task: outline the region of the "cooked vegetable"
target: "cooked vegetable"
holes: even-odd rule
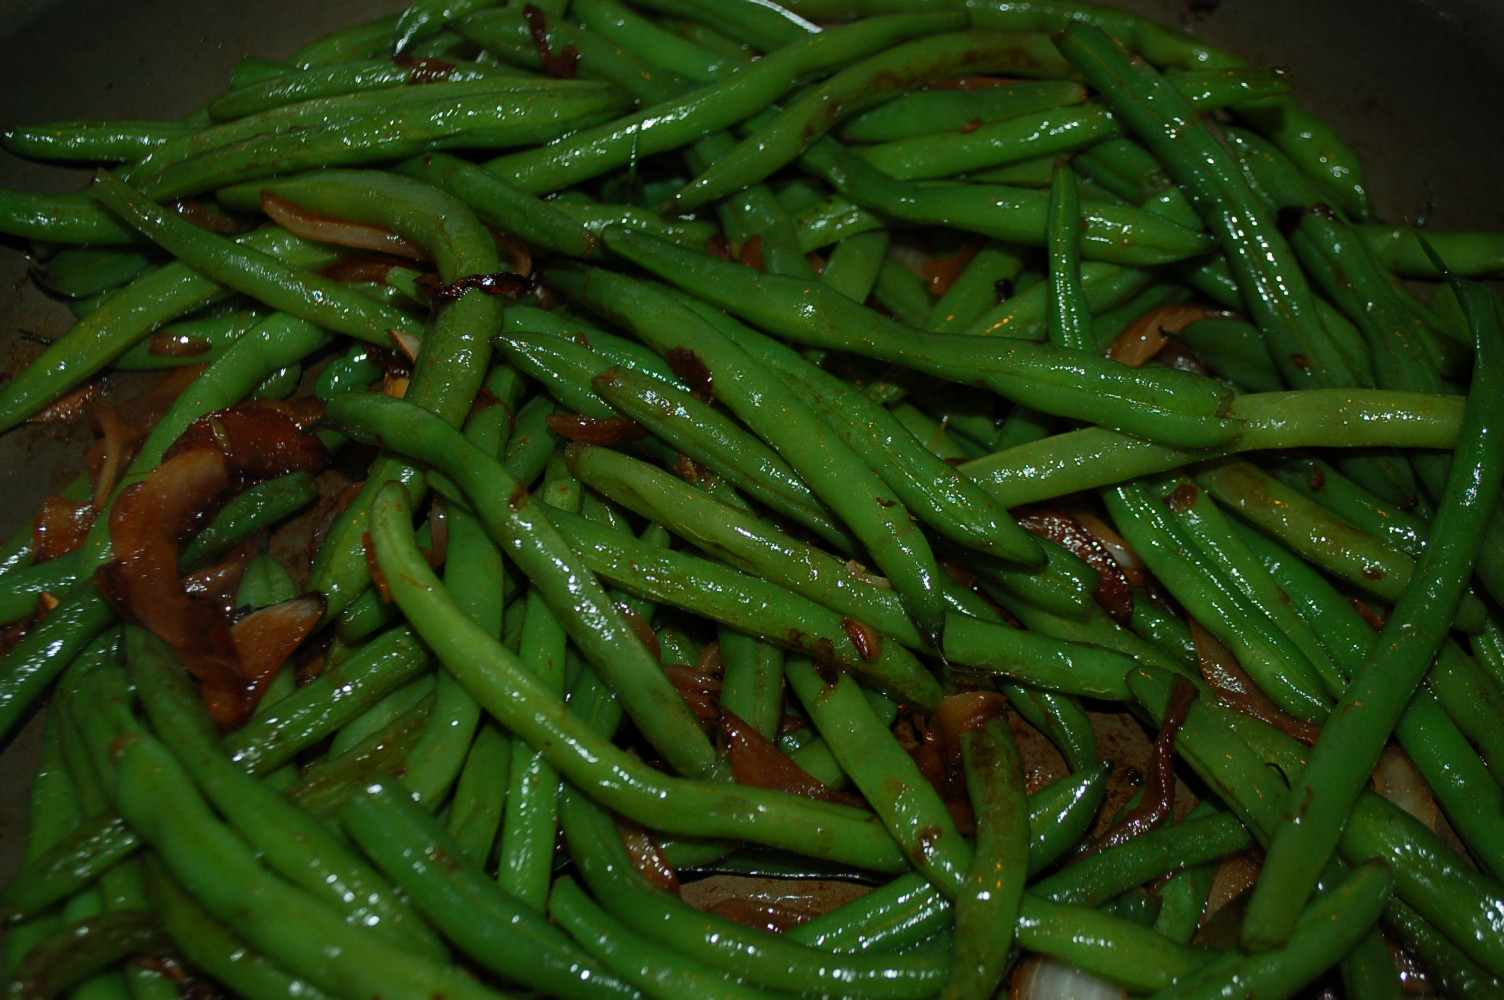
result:
[[[0,894],[11,995],[167,998],[200,985],[254,998],[838,996],[893,1000],[1051,994],[1286,997],[1340,974],[1352,1000],[1394,996],[1414,969],[1457,998],[1504,993],[1502,530],[1504,302],[1468,278],[1496,271],[1498,237],[1378,227],[1353,154],[1291,98],[1288,79],[1109,8],[1000,0],[569,0],[419,2],[402,15],[339,31],[281,63],[247,60],[204,114],[179,122],[71,122],[14,129],[8,150],[99,168],[83,193],[0,192],[0,232],[37,242],[39,284],[73,301],[81,319],[0,389],[0,428],[93,418],[101,437],[85,473],[0,552],[0,739],[51,694],[24,866]],[[155,388],[129,401],[103,379],[114,370],[157,372]],[[1399,276],[1444,277],[1424,303]]]

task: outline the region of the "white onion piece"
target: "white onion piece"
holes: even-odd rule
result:
[[[1423,823],[1434,832],[1437,826],[1438,807],[1426,782],[1413,763],[1404,752],[1394,747],[1385,747],[1372,774],[1375,788],[1378,793]]]
[[[1128,991],[1053,958],[1036,956],[1024,960],[1014,972],[1009,993],[1009,1000],[1128,1000]]]

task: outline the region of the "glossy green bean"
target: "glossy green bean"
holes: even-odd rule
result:
[[[983,385],[1002,395],[1057,414],[1132,426],[1136,433],[1173,435],[1202,448],[1236,435],[1241,428],[1220,416],[1227,402],[1222,388],[1209,380],[1170,378],[1132,370],[1091,356],[1040,345],[1011,343],[1001,349],[976,337],[925,333],[875,313],[822,285],[755,272],[640,234],[614,228],[605,235],[609,247],[696,295],[770,331],[810,346],[853,351],[888,362],[906,365],[967,384]]]
[[[1024,887],[1030,849],[1022,767],[1011,732],[1005,720],[994,719],[962,735],[962,755],[970,801],[977,819],[976,854],[955,901],[956,940],[942,997],[950,998],[989,997],[995,992],[1005,972]]]
[[[372,527],[379,557],[387,560],[394,597],[420,628],[436,654],[498,720],[538,749],[577,787],[589,787],[597,801],[658,829],[710,836],[734,836],[817,856],[837,857],[874,870],[895,870],[903,861],[883,828],[857,810],[818,803],[791,795],[738,786],[723,786],[664,775],[588,730],[503,647],[485,635],[448,601],[429,571],[424,570],[404,517],[397,485],[384,492],[384,506]]]
[[[726,480],[731,485],[805,527],[843,552],[855,552],[859,545],[781,456],[737,423],[689,394],[615,365],[592,380],[597,392],[619,411],[648,427],[658,436]]]
[[[1059,58],[1040,37],[970,29],[910,40],[847,67],[789,103],[769,123],[757,129],[734,150],[702,172],[674,196],[672,204],[682,210],[691,210],[762,180],[795,159],[847,115],[877,103],[890,95],[935,78],[981,72],[1013,72],[1021,65],[1033,73]]]
[[[1008,507],[1174,469],[1220,455],[1260,449],[1339,446],[1350,447],[1451,447],[1456,443],[1462,408],[1456,397],[1374,390],[1314,390],[1297,393],[1267,393],[1237,397],[1230,406],[1230,416],[1243,422],[1243,433],[1227,447],[1204,449],[1175,449],[1098,427],[1072,431],[1000,452],[960,467]]]
[[[799,163],[861,207],[912,223],[947,226],[1022,245],[1043,246],[1048,194],[1025,188],[946,181],[928,181],[910,184],[894,180],[829,138],[810,147]],[[1126,265],[1154,265],[1193,258],[1211,249],[1211,237],[1137,208],[1092,202],[1084,207],[1083,257]]]
[[[1281,941],[1289,932],[1296,909],[1308,894],[1318,869],[1334,846],[1343,815],[1351,808],[1380,750],[1437,650],[1464,592],[1477,551],[1476,544],[1497,500],[1504,459],[1504,444],[1490,414],[1504,391],[1504,307],[1495,295],[1479,286],[1458,285],[1477,337],[1478,362],[1445,496],[1432,527],[1433,539],[1363,668],[1356,673],[1326,725],[1300,782],[1293,783],[1289,801],[1271,846],[1265,874],[1253,896],[1244,929],[1245,941],[1267,944]]]
[[[933,551],[896,494],[853,449],[837,439],[810,433],[820,422],[808,405],[791,392],[784,380],[691,309],[677,302],[664,288],[597,269],[584,272],[550,271],[550,279],[572,298],[622,324],[667,357],[678,351],[690,351],[710,373],[720,398],[746,424],[777,451],[862,543],[899,593],[916,624],[928,637],[938,634],[942,612]]]
[[[763,988],[815,992],[838,992],[845,997],[916,998],[931,995],[941,977],[941,966],[923,958],[896,961],[892,955],[840,955],[744,927],[727,918],[695,909],[652,885],[635,871],[612,817],[572,788],[565,794],[562,816],[571,851],[579,860],[579,874],[604,909],[621,921],[628,922],[646,937]]]
[[[917,33],[955,28],[965,19],[954,14],[920,15],[875,18],[822,32],[797,41],[759,61],[753,68],[611,123],[582,130],[544,148],[511,154],[492,161],[485,166],[528,192],[539,193],[566,188],[642,157],[672,149],[755,115],[777,99],[800,77],[871,53]],[[705,13],[695,6],[692,17]]]

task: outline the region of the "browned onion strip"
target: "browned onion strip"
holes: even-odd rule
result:
[[[982,246],[981,241],[969,241],[952,256],[931,258],[922,265],[922,275],[926,280],[933,295],[940,296],[944,295],[959,276],[965,270]]]
[[[454,63],[430,57],[398,56],[393,59],[394,64],[410,70],[406,84],[411,85],[420,85],[447,80],[457,68]]]
[[[678,897],[680,889],[677,872],[667,860],[655,840],[639,825],[618,817],[617,827],[623,843],[635,866],[647,879],[659,888]]]
[[[731,711],[722,707],[720,711],[720,729],[725,742],[734,780],[741,785],[778,790],[821,801],[857,806],[863,804],[861,799],[825,785],[803,769],[776,745]]]
[[[553,52],[547,36],[547,24],[544,12],[532,3],[526,3],[523,8],[523,13],[528,25],[530,34],[546,73],[554,78],[571,79],[575,77],[580,56],[576,48],[571,44],[567,44],[557,53]]]
[[[1425,779],[1403,750],[1393,746],[1384,748],[1373,772],[1373,781],[1378,794],[1389,800],[1424,824],[1434,832],[1437,828],[1439,816],[1438,806]]]
[[[317,241],[384,253],[419,261],[427,261],[432,258],[424,248],[391,231],[367,224],[338,219],[303,207],[269,191],[262,190],[261,206],[264,213],[279,225],[300,236]]]
[[[72,420],[83,414],[94,401],[104,394],[106,387],[106,383],[103,377],[96,377],[85,382],[26,419],[24,423],[35,424],[64,423]]]
[[[761,234],[755,234],[743,244],[738,253],[737,258],[740,263],[755,270],[765,270],[765,259]]]
[[[1127,812],[1121,821],[1090,845],[1080,856],[1085,857],[1121,844],[1149,830],[1173,815],[1175,778],[1173,771],[1174,741],[1198,692],[1196,687],[1183,677],[1176,677],[1171,692],[1170,700],[1160,729],[1155,739],[1147,778],[1140,804]]]
[[[607,445],[620,444],[644,436],[647,432],[646,428],[634,421],[623,417],[594,418],[578,414],[553,414],[546,417],[546,425],[550,432],[572,441]]]
[[[499,250],[507,256],[511,265],[511,272],[517,275],[528,276],[533,275],[533,263],[531,250],[527,243],[518,237],[508,234],[501,234],[492,236]]]
[[[1035,506],[1014,510],[1014,516],[1023,527],[1062,546],[1083,559],[1099,573],[1101,582],[1094,596],[1099,605],[1119,624],[1126,624],[1131,618],[1133,610],[1133,593],[1131,585],[1121,566],[1101,541],[1074,516],[1063,510]]]
[[[1219,702],[1234,710],[1260,720],[1309,746],[1313,746],[1320,732],[1320,728],[1284,712],[1252,681],[1230,651],[1193,618],[1190,623],[1201,675],[1217,693]]]
[[[1132,322],[1109,348],[1108,357],[1136,368],[1154,357],[1167,344],[1169,336],[1179,332],[1192,323],[1209,317],[1231,315],[1224,310],[1211,306],[1188,304],[1168,304],[1151,310]]]
[[[102,434],[101,444],[102,458],[95,479],[93,505],[98,509],[103,509],[114,490],[119,476],[129,461],[129,449],[132,436],[116,409],[107,402],[102,402],[96,411],[96,422]]]
[[[51,495],[44,501],[33,530],[33,559],[39,564],[73,552],[82,546],[96,520],[96,509],[92,501],[74,501]]]
[[[248,717],[267,686],[280,668],[318,626],[326,608],[322,595],[313,594],[299,597],[260,609],[242,619],[231,628],[239,663],[238,684],[235,690],[227,693],[233,697],[232,710],[241,718]],[[206,681],[204,693],[209,694],[209,685]]]
[[[155,633],[176,651],[188,669],[201,678],[234,671],[235,649],[227,618],[211,597],[194,597],[185,590],[177,568],[180,538],[229,486],[229,465],[221,451],[200,448],[164,461],[146,480],[128,487],[116,500],[110,519],[110,537],[115,560],[96,571],[96,584],[122,617]]]
[[[306,421],[311,413],[302,407],[289,407],[274,403],[245,403],[219,410],[195,420],[166,453],[168,457],[201,448],[217,448],[223,452],[234,470],[259,478],[278,476],[297,471],[317,471],[327,462],[326,450],[317,435],[304,432],[300,419]]]

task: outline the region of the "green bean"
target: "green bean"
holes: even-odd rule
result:
[[[824,608],[772,584],[707,561],[667,551],[655,550],[563,513],[555,519],[559,529],[592,570],[624,591],[690,610],[788,648],[802,650],[864,675],[877,687],[919,705],[931,706],[941,697],[938,683],[914,656],[896,643],[873,642],[869,624]]]
[[[142,276],[110,299],[107,305],[89,316],[44,351],[37,363],[28,366],[0,390],[0,430],[9,429],[105,366],[157,325],[227,295],[227,290],[180,262],[174,262]],[[318,267],[334,259],[331,252],[304,241],[278,228],[256,231],[240,239],[241,246],[302,267]]]
[[[936,963],[919,958],[896,962],[892,955],[838,955],[744,927],[724,917],[697,910],[657,888],[632,870],[632,864],[612,818],[572,788],[564,797],[562,817],[572,853],[580,859],[579,874],[605,910],[619,920],[631,922],[647,938],[756,985],[771,989],[832,992],[851,997],[906,998],[931,995],[941,975]]]
[[[839,951],[864,950],[894,950],[915,943],[941,927],[949,919],[950,905],[945,896],[917,872],[901,876],[868,894],[786,932],[789,938]],[[1100,765],[1087,772],[1083,772],[1046,787],[1030,797],[1031,838],[1029,872],[1034,875],[1050,866],[1090,825],[1105,793],[1106,765]]]
[[[938,634],[942,612],[936,586],[937,568],[930,545],[911,520],[898,495],[874,473],[857,453],[840,441],[808,433],[819,420],[807,405],[790,391],[781,378],[694,311],[675,301],[665,290],[597,269],[583,273],[552,271],[549,278],[575,299],[625,325],[666,357],[677,351],[691,351],[711,374],[720,398],[765,441],[774,447],[864,545],[898,591],[917,626],[930,638]]]
[[[1033,885],[1032,891],[1054,901],[1099,906],[1132,887],[1144,884],[1182,868],[1205,864],[1254,846],[1254,839],[1232,813],[1220,812],[1215,814],[1153,829],[1122,843],[1077,861]]]
[[[858,113],[844,123],[837,133],[844,140],[854,142],[880,142],[967,128],[976,123],[999,121],[1081,103],[1087,96],[1086,88],[1077,82],[1065,80],[1041,80],[979,89],[935,90],[914,90],[890,99],[879,106]]]
[[[454,838],[460,857],[476,867],[485,867],[492,855],[500,831],[513,749],[511,738],[489,720],[485,720],[477,733],[456,783],[445,830]]]
[[[543,752],[565,778],[578,786],[591,788],[598,801],[628,816],[665,830],[710,836],[731,835],[818,856],[838,857],[875,870],[892,870],[902,863],[886,832],[858,811],[757,789],[721,786],[663,775],[586,730],[507,650],[485,635],[445,598],[410,541],[405,541],[399,486],[385,491],[386,500],[371,528],[380,558],[387,559],[393,570],[387,574],[398,603],[421,624],[425,640],[485,708],[516,734]],[[553,710],[540,712],[532,707],[553,705]]]
[[[1429,545],[1364,667],[1356,674],[1324,729],[1301,780],[1293,784],[1284,818],[1270,848],[1269,862],[1251,901],[1243,936],[1250,942],[1273,943],[1284,939],[1319,867],[1334,846],[1341,818],[1350,808],[1382,746],[1431,661],[1462,596],[1476,553],[1475,544],[1497,500],[1504,450],[1487,414],[1501,388],[1492,381],[1504,375],[1504,318],[1498,298],[1480,286],[1458,285],[1458,293],[1469,309],[1477,338],[1478,363],[1445,498],[1432,525],[1433,544]]]
[[[651,53],[653,62],[671,72],[700,83],[709,83],[728,77],[740,64],[729,57],[712,52],[664,28],[617,0],[584,0],[573,5],[573,13],[595,31],[638,53]]]
[[[1085,618],[1059,615],[1016,597],[1005,588],[984,582],[983,591],[1030,630],[1059,641],[1067,649],[1076,650],[1086,661],[1107,666],[1094,681],[1109,685],[1120,682],[1121,676],[1110,673],[1117,659],[1113,654],[1121,654],[1172,672],[1191,676],[1188,666],[1116,623],[1093,601],[1088,604]],[[969,607],[967,612],[978,618]],[[985,631],[996,631],[989,626]]]
[[[956,27],[964,18],[955,14],[878,17],[822,32],[796,42],[760,60],[755,67],[611,123],[584,129],[542,149],[510,154],[489,162],[485,168],[535,194],[565,188],[642,157],[674,148],[747,119],[780,98],[798,77],[861,57],[914,34]],[[705,13],[696,6],[694,17]]]
[[[221,753],[216,732],[188,679],[162,642],[139,628],[127,629],[126,652],[136,686],[153,726],[212,804],[231,822],[270,868],[343,911],[348,924],[373,927],[393,946],[437,959],[445,956],[444,946],[399,902],[392,887],[351,854],[323,827],[266,786],[249,778]]]
[[[1049,342],[1068,349],[1089,350],[1095,346],[1080,271],[1080,246],[1081,228],[1080,199],[1074,175],[1064,164],[1057,162],[1053,171],[1046,228],[1049,259],[1050,306],[1049,315]]]
[[[960,333],[996,335],[1022,340],[1044,339],[1047,334],[1049,299],[1049,285],[1044,281],[1006,297],[961,328]],[[1091,312],[1097,314],[1122,305],[1140,293],[1153,282],[1155,275],[1151,270],[1119,266],[1086,260],[1081,267],[1082,289]]]
[[[1030,189],[949,181],[929,181],[911,184],[892,179],[831,139],[818,141],[800,159],[801,165],[860,206],[914,224],[945,225],[1020,245],[1043,246],[1048,194]],[[1211,237],[1134,207],[1090,203],[1083,208],[1082,253],[1086,258],[1127,265],[1154,265],[1188,259],[1211,249]]]
[[[313,1000],[325,1000],[327,995],[310,984],[297,979],[267,960],[265,956],[252,952],[221,923],[207,913],[171,879],[157,859],[148,856],[147,866],[152,903],[178,952],[194,965],[251,1000],[278,1000],[291,996],[306,996]]]
[[[825,286],[774,275],[762,275],[641,234],[613,228],[605,238],[612,249],[696,295],[770,331],[810,346],[850,350],[892,363],[911,366],[967,384],[978,384],[1048,412],[1134,427],[1136,433],[1182,437],[1193,447],[1204,447],[1238,434],[1238,425],[1219,416],[1226,403],[1222,388],[1209,380],[1150,377],[1084,354],[1015,342],[1000,350],[977,337],[926,333],[873,313]],[[1172,382],[1178,390],[1172,403],[1169,390]],[[1072,376],[1069,388],[1064,377],[1068,370]]]
[[[783,7],[764,4],[754,0],[733,0],[712,10],[706,10],[691,0],[641,0],[639,5],[661,13],[697,19],[718,32],[744,39],[752,45],[768,50],[796,42],[820,30],[817,26]]]
[[[733,485],[821,537],[841,551],[854,552],[859,545],[782,457],[742,427],[691,395],[614,365],[592,381],[598,393],[619,411],[641,423],[696,462],[701,463]]]
[[[641,54],[615,43],[576,21],[557,19],[547,21],[540,32],[535,33],[535,21],[514,8],[493,8],[469,15],[455,23],[454,30],[498,59],[536,71],[548,71],[540,51],[540,41],[555,53],[570,48],[577,54],[576,75],[612,83],[643,104],[658,103],[684,92],[684,82],[674,74],[653,64]]]
[[[1265,470],[1283,483],[1319,503],[1342,519],[1382,540],[1391,548],[1413,557],[1419,556],[1425,547],[1426,522],[1415,514],[1385,503],[1346,477],[1328,463],[1316,457],[1295,456],[1268,463]]]
[[[1098,102],[1086,102],[1073,107],[1052,108],[945,133],[891,141],[861,150],[860,155],[870,164],[899,180],[921,180],[986,170],[1026,158],[1062,156],[1122,134],[1122,124]],[[1288,91],[1289,82],[1269,71],[1218,70],[1208,74],[1176,74],[1165,78],[1183,96],[1193,111],[1213,110],[1247,97],[1254,99]]]
[[[874,289],[879,271],[886,256],[891,237],[884,229],[854,235],[840,241],[828,256],[821,280],[847,297],[857,301],[865,302]]]
[[[275,308],[280,308],[335,331],[350,334],[383,346],[390,340],[386,331],[395,328],[415,335],[422,330],[405,314],[381,306],[328,279],[311,274],[301,274],[267,256],[200,229],[160,208],[106,173],[96,177],[95,195],[107,206],[163,246],[192,263],[209,278],[255,296]]]
[[[1204,449],[1178,449],[1154,444],[1101,427],[1071,431],[994,454],[959,467],[1009,507],[1174,469],[1220,455],[1260,449],[1337,446],[1354,447],[1420,447],[1451,448],[1455,443],[1461,416],[1461,403],[1454,397],[1372,390],[1310,390],[1299,393],[1267,393],[1237,397],[1230,406],[1230,417],[1243,421],[1243,433],[1227,447]]]
[[[469,205],[483,221],[503,229],[528,242],[569,256],[583,258],[592,256],[598,248],[598,237],[586,225],[572,217],[562,201],[545,202],[511,184],[505,179],[448,154],[435,151],[397,164],[398,171],[441,187]]]
[[[782,674],[784,653],[778,647],[756,639],[737,630],[723,627],[717,630],[719,651],[724,670],[720,702],[723,709],[737,715],[764,737],[771,739],[777,736],[783,716],[783,691]]]
[[[289,183],[286,193],[308,208],[388,228],[431,250],[443,281],[451,283],[468,274],[492,274],[500,269],[493,239],[475,217],[456,200],[418,181],[379,173],[340,171]],[[489,339],[500,322],[501,307],[494,297],[470,290],[440,310],[429,325],[405,398],[437,415],[450,426],[460,425],[479,392],[490,355]],[[388,479],[412,483],[419,489],[417,472],[396,457],[384,456],[373,465],[362,492],[333,525],[315,561],[310,586],[325,594],[328,618],[339,614],[370,582],[362,541],[363,525],[373,495]]]
[[[1077,26],[1067,29],[1061,43],[1066,56],[1103,94],[1106,104],[1161,158],[1216,233],[1257,323],[1270,339],[1272,358],[1291,386],[1354,385],[1353,375],[1316,317],[1314,300],[1299,270],[1282,265],[1291,256],[1288,244],[1238,171],[1232,157],[1194,117],[1182,97],[1151,68],[1134,64],[1099,30]]]
[[[460,865],[458,847],[441,828],[392,785],[377,785],[351,800],[341,812],[341,823],[367,854],[413,898],[416,906],[470,956],[509,980],[569,999],[634,996],[629,988],[608,976],[535,909],[528,906],[485,877],[479,869]]]
[[[141,910],[119,910],[88,917],[60,929],[39,943],[27,954],[7,988],[16,994],[50,1000],[92,975],[127,957],[160,953],[168,943],[154,914]]]
[[[942,997],[989,997],[995,992],[1006,968],[1023,891],[1029,852],[1029,836],[1022,766],[1007,721],[995,718],[962,735],[962,754],[969,796],[977,822],[975,857],[955,901],[956,941]]]
[[[934,305],[924,327],[935,332],[960,332],[968,329],[1002,299],[1011,297],[1005,294],[1023,269],[1024,261],[1019,252],[995,241],[987,241]]]
[[[111,796],[133,827],[155,846],[169,870],[197,900],[260,951],[334,995],[379,990],[384,996],[429,996],[437,989],[450,996],[480,1000],[496,995],[455,970],[380,944],[381,939],[346,925],[335,912],[263,871],[252,853],[229,828],[217,820],[171,756],[145,731],[118,731],[113,753],[116,777]],[[118,714],[100,729],[119,724]]]
[[[1478,232],[1434,233],[1428,230],[1423,234],[1417,229],[1406,226],[1385,226],[1368,224],[1356,226],[1354,231],[1385,268],[1404,277],[1439,279],[1444,275],[1424,248],[1428,243],[1445,262],[1447,269],[1460,276],[1471,278],[1492,278],[1504,273],[1504,247],[1496,233]]]
[[[995,557],[1029,567],[1040,564],[1043,556],[1035,540],[962,475],[921,448],[886,409],[861,392],[815,366],[781,344],[692,299],[684,299],[688,306],[760,361],[804,388],[802,395],[826,420],[829,426],[889,484],[905,504],[936,531],[955,541]]]
[[[366,394],[351,394],[331,402],[327,416],[345,430],[435,463],[463,489],[490,533],[548,598],[551,608],[578,646],[617,684],[631,714],[649,740],[686,773],[703,775],[713,764],[714,753],[688,709],[606,597],[592,575],[578,571],[563,539],[516,479],[436,417],[402,401]]]
[[[1504,961],[1491,930],[1502,902],[1496,885],[1463,861],[1424,825],[1374,793],[1362,793],[1342,832],[1341,854],[1351,865],[1379,858],[1385,860],[1396,874],[1396,894],[1446,930],[1447,935],[1468,954],[1496,971]],[[1244,715],[1199,703],[1193,704],[1177,737],[1177,749],[1202,777],[1210,783],[1261,843],[1267,843],[1277,827],[1288,788],[1281,773],[1297,781],[1309,750],[1291,738]],[[1141,669],[1128,676],[1129,686],[1154,717],[1161,717],[1170,686],[1164,675]],[[1260,738],[1256,748],[1243,741],[1244,729]],[[1235,735],[1228,722],[1235,721],[1241,730]]]
[[[842,767],[871,804],[911,864],[948,897],[955,898],[974,856],[971,847],[964,841],[934,788],[923,778],[913,760],[886,732],[867,704],[854,678],[845,674],[832,683],[822,678],[808,660],[793,660],[786,664],[786,677]]]
[[[761,576],[842,614],[853,617],[910,646],[917,647],[924,642],[891,590],[877,588],[856,574],[848,562],[779,533],[750,514],[731,509],[672,476],[604,448],[576,445],[567,452],[572,469],[587,485],[645,517],[671,526],[672,531],[744,572]]]
[[[880,102],[886,96],[934,78],[971,72],[1010,71],[1021,65],[1033,72],[1059,59],[1039,36],[967,30],[911,40],[849,66],[791,102],[768,123],[754,131],[741,145],[704,171],[676,194],[670,204],[688,211],[757,182],[796,159],[845,115]]]
[[[1240,590],[1235,579],[1225,571],[1211,573],[1198,557],[1196,543],[1188,533],[1180,511],[1191,502],[1178,490],[1166,497],[1164,488],[1151,489],[1137,483],[1105,491],[1102,497],[1119,528],[1160,580],[1169,582],[1178,601],[1233,651],[1261,689],[1284,710],[1307,721],[1321,722],[1329,711],[1320,663],[1313,663],[1305,649],[1279,630],[1266,611]]]
[[[943,648],[947,657],[955,663],[998,673],[1023,683],[1088,697],[1121,700],[1126,693],[1121,677],[1134,661],[1122,653],[1085,644],[1058,640],[1034,632],[1016,630],[1007,625],[991,623],[953,612],[946,617]]]
[[[53,293],[71,298],[86,298],[124,285],[151,267],[160,263],[159,255],[147,249],[127,249],[84,247],[74,247],[58,251],[32,271],[33,280]]]
[[[720,998],[786,997],[790,994],[768,992],[749,987],[701,962],[653,942],[608,915],[589,899],[569,876],[555,883],[550,900],[549,912],[552,919],[567,930],[592,956],[626,981],[644,990],[650,996],[672,1000],[706,996]]]
[[[226,739],[225,751],[245,769],[258,774],[273,770],[363,712],[369,706],[421,672],[430,663],[427,652],[411,631],[400,626],[370,640],[350,657],[303,686]]]
[[[1379,540],[1327,514],[1323,509],[1245,461],[1207,464],[1198,470],[1196,480],[1223,503],[1338,578],[1389,603],[1396,602],[1414,574],[1414,560],[1381,544]],[[1474,595],[1464,595],[1454,625],[1465,633],[1482,629],[1484,607]]]
[[[222,122],[310,99],[335,96],[373,89],[423,86],[437,81],[462,82],[498,77],[516,77],[513,72],[475,63],[448,61],[438,65],[416,61],[407,64],[389,59],[374,60],[351,60],[332,65],[284,72],[264,79],[234,86],[214,99],[206,108],[211,119]]]
[[[1495,731],[1481,725],[1465,730],[1448,717],[1466,718],[1478,709],[1477,698],[1484,706],[1492,701],[1492,692],[1480,692],[1467,685],[1460,691],[1433,679],[1430,691],[1417,691],[1394,733],[1436,794],[1438,800],[1484,867],[1493,872],[1500,870],[1501,845],[1495,826],[1488,817],[1494,815],[1504,794],[1468,744],[1469,737],[1478,743],[1484,756],[1496,760],[1503,751]],[[1327,646],[1346,677],[1358,670],[1377,639],[1374,631],[1328,582],[1308,565],[1292,557],[1288,551],[1251,530],[1239,532],[1273,576],[1293,606]],[[1440,679],[1453,672],[1466,674],[1471,662],[1450,642],[1444,646],[1430,674]]]
[[[1345,881],[1305,908],[1288,944],[1278,950],[1223,964],[1187,984],[1155,995],[1166,1000],[1186,1000],[1226,996],[1226,989],[1236,989],[1251,997],[1288,996],[1316,977],[1350,949],[1375,922],[1388,897],[1393,880],[1386,866],[1372,861],[1356,869]]]

